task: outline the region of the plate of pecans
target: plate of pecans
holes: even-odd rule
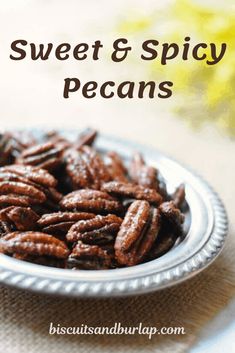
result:
[[[72,131],[19,131],[3,132],[0,136],[0,281],[4,284],[45,293],[87,297],[105,297],[146,293],[176,284],[193,276],[208,266],[221,251],[226,237],[228,221],[224,207],[218,196],[202,178],[172,159],[153,149],[130,142],[98,134],[94,129],[87,129],[79,133]]]

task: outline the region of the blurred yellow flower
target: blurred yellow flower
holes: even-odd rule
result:
[[[227,43],[227,50],[222,60],[214,66],[208,66],[205,61],[200,61],[188,60],[187,62],[180,60],[173,62],[166,66],[160,67],[159,61],[153,61],[150,74],[158,78],[162,75],[166,77],[174,82],[174,95],[177,95],[177,113],[195,126],[200,126],[202,123],[211,122],[215,123],[219,128],[225,129],[229,135],[235,136],[235,66],[234,62],[235,56],[235,12],[231,10],[232,6],[220,8],[202,5],[190,0],[175,1],[171,6],[164,9],[154,11],[148,16],[131,16],[119,24],[119,32],[134,36],[134,38],[154,38],[158,39],[160,37],[161,41],[183,43],[185,36],[191,36],[191,42],[197,42],[214,43],[219,46],[224,42]],[[208,49],[207,55],[211,55]]]

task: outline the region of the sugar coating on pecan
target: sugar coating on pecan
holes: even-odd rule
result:
[[[133,157],[130,164],[130,175],[132,180],[136,183],[145,187],[158,190],[159,189],[158,180],[158,173],[157,169],[151,166],[146,165],[142,155],[140,153],[136,152],[133,156]]]
[[[115,245],[114,244],[116,258],[119,263],[130,266],[134,265],[142,261],[150,249],[154,242],[160,229],[160,212],[155,208],[151,208],[150,204],[146,201],[141,201],[137,200],[132,203],[127,212],[124,219],[116,238]]]
[[[173,195],[172,194],[172,199],[177,208],[181,208],[185,201],[185,186],[184,184],[180,184],[176,189]]]
[[[121,203],[113,198],[111,196],[104,192],[97,190],[83,189],[85,190],[81,190],[75,191],[67,195],[61,200],[60,204],[63,209],[68,210],[74,210],[86,212],[91,212],[104,214],[107,213],[113,213],[117,214],[121,212],[123,208]]]
[[[6,195],[0,195],[0,207],[7,207],[11,205],[18,206],[26,207],[34,205],[38,203],[38,201],[33,198],[24,195],[14,194],[8,194]]]
[[[100,189],[101,184],[106,181],[110,180],[110,176],[108,170],[99,154],[92,148],[88,146],[82,146],[79,150],[75,149],[69,149],[65,155],[66,166],[66,170],[69,177],[70,177],[73,189],[86,188]]]
[[[123,251],[127,251],[139,238],[146,226],[149,218],[150,210],[150,204],[146,201],[134,201],[128,209],[116,239],[115,249],[120,249]]]
[[[111,179],[107,168],[104,162],[101,157],[96,151],[96,150],[86,145],[80,148],[81,152],[82,151],[84,161],[86,162],[92,179],[92,187],[95,189],[100,189],[102,183],[109,181]]]
[[[4,236],[0,240],[0,252],[8,254],[12,254],[16,253],[21,254],[35,255],[42,256],[42,255],[51,256],[59,258],[67,258],[69,251],[65,243],[50,235],[38,232],[30,231],[26,232],[16,232],[10,233]]]
[[[71,222],[76,222],[80,220],[85,220],[90,219],[95,217],[95,214],[82,212],[60,212],[62,211],[55,213],[45,214],[39,219],[37,223],[42,227],[63,222],[68,222],[73,221]]]
[[[108,152],[106,156],[106,163],[111,179],[114,180],[122,182],[128,182],[127,174],[127,170],[121,158],[116,152],[112,151],[110,152]]]
[[[50,142],[55,145],[58,146],[64,150],[71,147],[72,145],[72,144],[68,139],[61,135],[58,131],[52,130],[45,134],[44,139],[46,142]]]
[[[87,187],[91,187],[93,183],[93,180],[87,165],[86,161],[84,161],[83,157],[81,152],[73,148],[74,149],[69,149],[65,155],[66,167],[67,174],[69,175],[74,190],[75,189],[83,188]]]
[[[97,136],[97,132],[96,130],[91,128],[87,128],[80,134],[78,140],[75,144],[76,148],[78,148],[78,149],[85,145],[87,145],[91,146],[94,142]]]
[[[96,237],[99,242],[99,237],[100,235],[104,240],[108,238],[103,236],[106,234],[109,235],[116,234],[118,231],[122,222],[122,219],[112,214],[110,214],[106,216],[97,215],[96,217],[86,220],[81,220],[76,223],[71,227],[66,236],[68,241],[72,242],[80,240],[92,242],[92,240],[96,241]]]
[[[29,167],[17,168],[20,166],[14,165],[10,165],[12,166],[0,168],[0,207],[6,207],[10,205],[19,206],[30,206],[43,203],[49,210],[57,210],[59,202],[62,198],[62,194],[55,189],[55,186],[57,182],[53,176],[52,176],[46,171],[42,169]],[[19,200],[17,197],[19,194]]]
[[[41,228],[43,232],[51,234],[66,234],[72,226],[74,224],[78,221],[81,220],[85,220],[90,219],[95,217],[95,214],[82,212],[56,212],[58,213],[53,213],[45,214],[39,219],[37,223],[40,228]]]
[[[13,229],[23,231],[32,230],[36,229],[37,222],[39,218],[39,217],[31,208],[11,206],[0,211],[0,220],[8,223],[11,224]]]
[[[68,258],[67,263],[68,268],[82,269],[97,270],[106,269],[110,268],[111,262],[111,257],[106,250],[104,250],[100,247],[96,245],[92,245],[84,244],[80,242],[79,241]]]
[[[160,205],[159,208],[161,214],[173,224],[182,224],[184,221],[184,216],[179,209],[175,204],[174,201],[168,201],[170,202],[165,202]]]
[[[15,194],[20,195],[24,195],[29,197],[32,198],[39,203],[45,202],[46,198],[46,197],[44,193],[35,187],[24,183],[19,182],[3,181],[4,182],[0,182],[0,195]]]
[[[11,225],[8,221],[2,221],[0,218],[0,237],[1,237],[13,231],[14,231],[13,227],[12,223]]]
[[[37,141],[30,131],[12,131],[10,134],[12,139],[12,143],[11,141],[12,147],[12,155],[14,158],[14,160],[21,154],[23,150],[24,150],[37,144]]]
[[[35,166],[44,169],[51,171],[55,169],[61,162],[62,154],[64,149],[61,145],[57,145],[51,142],[45,142],[47,143],[37,145],[29,148],[23,151],[21,155],[18,157],[17,162],[19,164]]]
[[[0,132],[0,166],[6,165],[11,163],[13,162],[12,149],[12,139],[10,134],[6,132],[7,133],[1,134]]]
[[[136,185],[129,183],[124,183],[113,181],[112,182],[108,182],[102,185],[102,190],[113,195],[132,198],[141,200],[145,200],[153,204],[158,205],[163,201],[162,197],[156,190],[145,187],[141,185]]]
[[[11,165],[0,168],[0,172],[7,172],[14,173],[18,175],[26,178],[33,182],[46,187],[56,187],[57,183],[57,180],[47,171],[43,169],[36,167],[31,166],[27,166],[12,164],[14,165]]]

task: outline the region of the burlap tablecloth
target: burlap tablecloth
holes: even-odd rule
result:
[[[123,135],[155,146],[159,146],[182,161],[201,171],[218,190],[225,202],[230,218],[230,236],[223,252],[214,264],[193,279],[172,288],[146,295],[125,298],[94,300],[59,298],[34,294],[13,289],[1,287],[0,306],[0,352],[13,353],[30,352],[34,353],[45,352],[57,353],[64,352],[129,352],[187,352],[194,343],[204,325],[216,315],[234,296],[235,288],[234,284],[235,274],[234,258],[235,254],[234,229],[235,219],[233,212],[233,205],[235,160],[231,158],[234,151],[234,144],[229,140],[212,135],[194,134],[182,126],[184,137],[184,143],[189,146],[188,151],[179,144],[168,144],[170,137],[168,129],[168,137],[159,135],[159,140],[155,141],[156,132],[149,128],[148,137],[143,134],[141,123],[123,133],[117,121],[111,129]],[[63,326],[78,326],[85,324],[92,326],[113,326],[115,322],[119,322],[124,326],[136,326],[141,322],[146,326],[185,326],[186,335],[175,336],[155,335],[150,342],[146,336],[139,335],[131,336],[68,336],[48,335],[50,322],[59,323]],[[171,120],[172,135],[178,129]],[[104,125],[102,121],[97,125]]]

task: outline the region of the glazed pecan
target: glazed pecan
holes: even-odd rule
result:
[[[102,159],[95,150],[88,146],[82,146],[79,151],[76,149],[69,149],[65,155],[66,169],[67,173],[71,180],[72,186],[74,190],[81,188],[90,188],[99,189],[102,183],[106,181],[110,180],[110,176],[106,167]]]
[[[4,236],[0,240],[0,252],[8,254],[18,254],[29,255],[46,256],[50,256],[58,258],[67,258],[69,251],[65,243],[50,235],[38,232],[29,231],[27,232],[16,232],[10,233]]]
[[[159,211],[155,208],[151,208],[149,203],[146,201],[141,201],[137,200],[132,203],[127,212],[124,219],[116,238],[115,245],[114,244],[116,258],[119,263],[125,265],[132,266],[137,264],[143,260],[152,246],[157,236],[160,229],[160,215]]]
[[[162,196],[155,190],[153,189],[147,188],[141,185],[136,185],[129,183],[124,183],[114,181],[103,184],[101,189],[106,192],[112,194],[110,195],[120,196],[128,198],[132,198],[141,200],[145,200],[153,204],[157,205],[161,204],[162,200]]]
[[[91,212],[103,214],[112,213],[119,214],[123,208],[121,203],[113,198],[105,192],[97,190],[89,189],[85,189],[81,190],[75,191],[63,197],[60,203],[61,207],[66,210],[74,210],[86,212]]]
[[[12,138],[10,134],[6,132],[7,133],[0,133],[0,166],[6,165],[11,163],[13,162],[12,147]]]
[[[112,180],[114,180],[122,182],[128,182],[127,176],[127,172],[126,168],[123,163],[122,159],[120,157],[117,153],[112,151],[113,152],[108,152],[106,158],[106,163],[109,174],[110,175]]]
[[[59,209],[59,202],[62,200],[63,196],[63,195],[54,188],[50,188],[46,189],[47,188],[41,188],[45,194],[47,199],[46,200],[44,204],[45,208],[48,208],[48,210],[53,211],[58,211]]]
[[[183,204],[185,201],[185,188],[184,184],[180,184],[176,189],[172,197],[173,201],[177,208],[181,208]]]
[[[83,154],[79,151],[75,149],[69,149],[65,155],[66,166],[66,170],[68,175],[69,176],[71,181],[72,187],[75,190],[82,188],[85,188],[92,187],[93,183],[93,179],[91,175],[88,167],[86,162],[83,158]]]
[[[14,182],[19,182],[30,185],[38,187],[37,186],[37,184],[33,182],[32,182],[28,179],[23,176],[21,176],[12,172],[3,171],[3,168],[0,168],[0,182],[9,182],[7,181]]]
[[[86,145],[80,148],[80,149],[82,153],[83,159],[86,163],[91,177],[92,179],[92,188],[96,189],[100,189],[102,183],[109,181],[111,179],[108,170],[99,154],[92,148]]]
[[[68,139],[63,136],[57,131],[49,131],[44,137],[44,139],[47,143],[48,141],[52,143],[58,147],[58,146],[64,150],[71,147],[72,145],[72,144]]]
[[[0,220],[0,238],[8,233],[12,232],[13,230],[14,232],[13,226],[8,222],[7,222]]]
[[[151,166],[146,165],[144,160],[141,154],[139,153],[135,153],[131,161],[130,168],[130,176],[133,181],[138,184],[151,189],[154,189],[159,190],[158,173],[157,169]]]
[[[19,182],[3,181],[1,182],[0,183],[0,195],[16,194],[17,195],[27,196],[31,198],[36,202],[34,203],[41,203],[45,201],[46,197],[44,193],[35,187],[24,183]]]
[[[47,143],[37,145],[30,148],[24,150],[17,160],[17,163],[25,165],[36,166],[40,168],[45,169],[49,171],[52,171],[60,165],[62,161],[63,148],[51,142],[45,142]]]
[[[84,244],[80,242],[79,241],[69,256],[67,262],[67,267],[70,268],[76,269],[97,270],[108,269],[111,265],[111,257],[107,252],[107,251],[96,245],[92,245]]]
[[[5,168],[0,168],[0,182],[6,182],[4,183],[13,182],[17,182],[25,184],[31,187],[35,188],[44,194],[46,198],[45,203],[45,205],[49,208],[47,209],[55,210],[58,208],[58,204],[62,198],[62,195],[53,187],[46,187],[31,180],[26,177],[23,176],[15,173],[15,172],[6,171]],[[34,199],[33,195],[29,194],[30,200],[26,201],[23,198],[23,203],[15,203],[14,199],[13,202],[8,204],[27,206],[33,204],[34,204],[39,201]],[[4,202],[5,198],[2,202],[3,204]]]
[[[20,176],[25,178],[37,184],[41,185],[45,187],[54,187],[58,184],[57,183],[56,179],[47,171],[43,169],[37,168],[39,167],[27,166],[19,165],[13,164],[15,165],[11,165],[4,167],[0,168],[0,173],[13,173]]]
[[[123,220],[115,215],[110,214],[105,216],[98,215],[92,219],[84,220],[79,221],[72,226],[68,232],[66,237],[69,242],[79,241],[79,240],[85,243],[92,244],[102,244],[107,243],[113,240],[119,229]]]
[[[97,131],[93,129],[89,128],[87,128],[79,135],[79,139],[78,139],[77,143],[75,143],[76,148],[78,148],[78,149],[85,145],[89,145],[91,146],[95,140],[97,136]]]
[[[182,225],[184,221],[184,216],[176,206],[173,200],[168,202],[165,202],[160,205],[159,209],[163,218],[163,222],[165,223],[165,227],[169,227],[172,231],[179,235],[181,235],[183,231],[182,229]]]
[[[5,195],[0,195],[0,208],[5,207],[11,206],[12,205],[17,206],[28,207],[33,205],[36,203],[34,199],[30,197],[22,195],[16,194],[9,194]]]
[[[44,233],[46,233],[56,235],[64,235],[68,232],[72,225],[73,225],[77,222],[83,220],[87,220],[95,217],[95,214],[82,212],[57,212],[59,213],[55,213],[45,214],[39,219],[37,223]]]
[[[46,195],[38,188],[34,186],[22,182],[6,181],[0,181],[0,207],[5,207],[13,205],[16,206],[25,206],[27,207],[31,205],[43,203],[46,199]]]
[[[32,230],[36,229],[37,224],[35,223],[38,221],[39,217],[31,208],[19,207],[11,206],[9,207],[4,209],[0,211],[0,220],[7,223],[11,225],[11,229],[22,231]]]
[[[24,131],[14,131],[10,133],[12,140],[11,139],[12,150],[12,154],[14,158],[16,158],[21,154],[24,149],[29,148],[37,144],[37,140],[35,138],[30,132]]]

